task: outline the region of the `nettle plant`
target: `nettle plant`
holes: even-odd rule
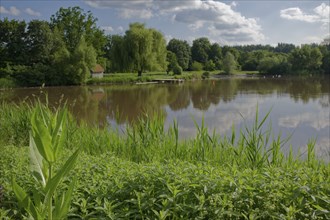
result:
[[[37,219],[61,219],[66,218],[70,206],[75,180],[71,182],[66,191],[59,193],[58,187],[68,173],[72,170],[80,152],[80,148],[73,153],[62,166],[55,170],[54,168],[60,160],[60,156],[66,139],[66,124],[68,112],[66,106],[60,108],[54,113],[50,111],[47,105],[43,105],[39,100],[37,104],[33,110],[31,118],[31,124],[32,130],[30,133],[30,139],[29,144],[31,167],[31,173],[37,183],[32,189],[32,193],[29,194],[21,187],[17,183],[14,178],[12,184],[13,190],[18,200],[20,206],[26,210],[30,218]]]

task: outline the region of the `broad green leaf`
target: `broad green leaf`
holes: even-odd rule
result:
[[[30,134],[30,145],[29,143],[30,150],[30,154],[31,170],[34,177],[44,188],[46,184],[46,178],[44,172],[43,163],[43,159],[37,148],[34,140],[31,133]]]
[[[76,161],[80,152],[81,148],[79,148],[66,162],[52,179],[50,179],[46,186],[45,193],[46,191],[46,194],[45,201],[49,201],[54,193],[59,183],[60,183],[64,176],[68,174],[71,169],[73,168]]]
[[[37,113],[38,113],[38,109],[37,109],[33,112],[31,120],[32,128],[32,136],[34,140],[36,146],[39,152],[46,161],[51,162],[49,163],[54,162],[54,157],[52,148],[51,143],[51,136],[48,129],[45,124],[41,122],[38,118]]]
[[[54,219],[64,219],[67,214],[69,210],[71,202],[71,199],[74,187],[76,180],[76,178],[74,178],[74,179],[71,183],[66,193],[65,191],[61,197],[61,201],[57,201],[58,203],[58,204],[55,204],[54,217]],[[59,203],[60,205],[58,205]]]
[[[53,143],[55,157],[57,157],[59,153],[63,147],[65,138],[65,134],[66,125],[65,125],[67,114],[67,108],[63,109],[57,114],[56,119],[56,123],[54,131],[53,129],[52,140],[52,145]]]
[[[18,185],[14,179],[13,178],[12,184],[14,193],[19,201],[19,205],[23,208],[35,219],[40,220],[44,219],[38,211],[31,200],[23,189]]]

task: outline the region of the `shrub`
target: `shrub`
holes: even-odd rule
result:
[[[212,60],[208,60],[210,61],[206,62],[205,67],[204,69],[208,71],[212,71],[216,70],[216,66],[214,62]]]
[[[199,71],[203,70],[203,64],[196,61],[195,61],[192,63],[191,70],[195,71]]]
[[[204,79],[209,78],[210,74],[208,71],[204,71],[206,72],[203,72],[202,77]]]
[[[182,73],[182,68],[178,65],[176,65],[175,67],[174,65],[173,72],[175,75],[181,75]]]

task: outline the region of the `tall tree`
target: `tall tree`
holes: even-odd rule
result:
[[[210,41],[205,37],[201,37],[203,38],[199,38],[193,41],[193,44],[191,50],[192,56],[192,60],[195,61],[205,64],[208,60],[209,58],[208,54],[210,53],[211,45]]]
[[[317,47],[312,48],[310,45],[304,45],[300,48],[295,48],[290,54],[289,58],[290,62],[292,65],[292,70],[297,73],[319,72],[322,64],[322,54],[319,48]]]
[[[166,58],[167,56],[166,41],[162,33],[154,29],[150,29],[150,30],[152,33],[152,59],[151,70],[156,70],[161,71],[166,69],[167,65]]]
[[[138,72],[138,76],[141,76],[143,71],[156,69],[161,67],[164,71],[166,67],[166,47],[164,38],[162,34],[157,31],[153,29],[147,29],[144,24],[138,23],[129,24],[131,25],[128,31],[126,31],[125,38],[126,50],[128,54],[128,58],[129,64],[133,70]]]
[[[223,61],[223,67],[226,74],[230,74],[234,72],[237,68],[237,62],[233,54],[230,53],[232,52],[227,52]]]
[[[189,64],[191,60],[191,50],[190,46],[187,41],[185,41],[177,39],[171,39],[168,44],[167,47],[167,49],[175,54],[179,65],[180,65],[182,69],[187,70],[189,66]]]
[[[26,36],[26,25],[25,21],[9,20],[6,17],[4,20],[0,20],[0,53],[1,57],[0,62],[1,67],[7,66],[6,64],[10,63],[18,65],[19,64],[21,65],[26,63],[26,57],[27,57],[25,40]]]
[[[102,55],[104,46],[106,42],[106,38],[103,32],[96,25],[97,20],[89,10],[86,14],[80,7],[74,6],[76,7],[62,8],[62,6],[56,14],[51,16],[51,25],[53,28],[56,26],[61,34],[68,50],[73,53],[80,41],[82,36],[85,38],[87,45],[92,45],[95,49],[98,55]]]
[[[44,21],[37,20],[33,20],[29,22],[26,37],[26,44],[29,56],[28,57],[28,63],[31,64],[40,63],[48,65],[49,63],[50,54],[53,46],[53,34],[51,30],[48,22]]]

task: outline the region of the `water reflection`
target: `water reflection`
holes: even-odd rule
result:
[[[273,79],[239,78],[230,78],[226,79],[188,82],[181,84],[134,85],[116,86],[66,87],[46,88],[41,91],[48,93],[50,103],[56,105],[59,101],[62,95],[68,100],[71,110],[77,118],[99,126],[108,126],[109,122],[113,125],[118,126],[130,123],[147,114],[151,115],[155,113],[162,114],[166,117],[167,127],[175,118],[179,123],[180,134],[183,138],[195,135],[194,118],[198,123],[204,118],[207,126],[224,135],[230,132],[233,124],[238,129],[244,125],[241,114],[245,117],[246,123],[250,123],[255,115],[256,108],[258,104],[261,116],[265,114],[272,108],[271,119],[274,132],[281,132],[285,135],[295,132],[291,143],[295,146],[305,146],[308,137],[317,137],[319,145],[329,149],[329,137],[330,117],[329,113],[330,99],[329,77],[314,78],[310,77],[300,78],[281,78]],[[28,97],[40,94],[40,88],[32,89],[19,89],[0,91],[0,99],[8,101],[18,102]]]

